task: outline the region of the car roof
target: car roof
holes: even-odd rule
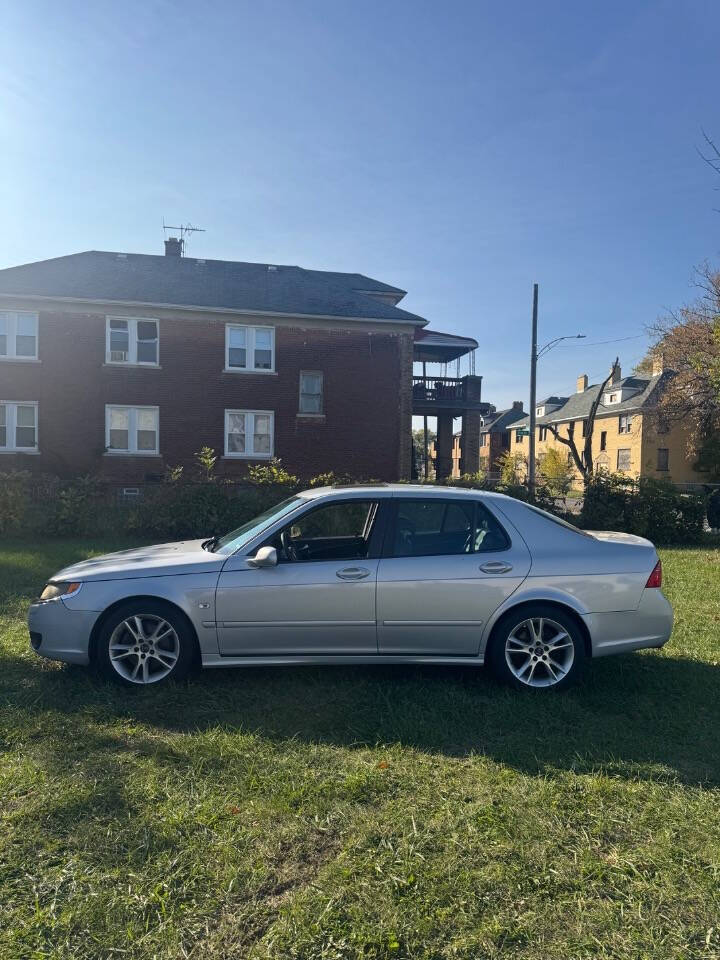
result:
[[[501,500],[508,500],[505,495],[488,491],[451,486],[442,486],[423,484],[379,483],[377,484],[359,484],[343,486],[329,486],[300,491],[299,496],[308,499],[316,499],[334,496],[339,497],[345,495],[369,495],[386,498],[393,497],[414,497],[433,498],[462,497],[489,498]]]

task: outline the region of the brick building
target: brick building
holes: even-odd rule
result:
[[[498,472],[500,458],[510,450],[511,442],[510,427],[527,416],[524,410],[522,401],[514,401],[511,408],[499,411],[494,411],[483,418],[480,434],[480,461],[481,469],[488,473]]]
[[[167,240],[165,257],[92,251],[0,270],[0,469],[8,465],[67,476],[88,473],[134,482],[160,478],[167,466],[192,465],[194,454],[205,444],[216,449],[220,475],[242,477],[249,464],[278,456],[287,468],[305,478],[328,470],[387,480],[410,477],[414,345],[427,321],[396,306],[406,292],[362,275],[306,270],[299,267],[197,259],[182,256],[181,240]]]

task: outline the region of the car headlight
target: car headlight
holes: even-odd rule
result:
[[[70,596],[78,592],[82,585],[82,582],[57,582],[49,581],[46,585],[41,594],[39,599],[42,601],[52,600],[61,597]]]

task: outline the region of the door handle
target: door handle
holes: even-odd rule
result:
[[[362,580],[370,575],[370,570],[360,567],[348,567],[336,572],[336,577],[343,580],[355,581],[356,580]]]
[[[506,573],[512,570],[512,564],[502,561],[491,561],[480,565],[479,569],[483,572],[491,574],[501,574]]]

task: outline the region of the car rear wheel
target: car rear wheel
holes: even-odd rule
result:
[[[504,682],[519,689],[562,689],[575,682],[581,673],[584,657],[584,643],[580,630],[572,617],[552,606],[535,604],[504,616],[494,628],[489,653],[489,662],[498,678]]]
[[[130,601],[115,609],[102,625],[98,645],[98,663],[103,673],[109,678],[128,685],[139,686],[161,683],[184,678],[192,665],[194,654],[194,638],[191,630],[182,616],[170,606],[159,601],[145,600]]]

